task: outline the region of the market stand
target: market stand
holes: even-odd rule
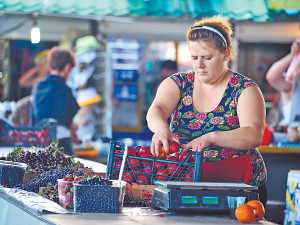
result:
[[[288,174],[290,170],[300,170],[300,163],[299,165],[300,157],[300,147],[288,147],[266,146],[260,146],[258,149],[262,155],[267,169],[267,176],[268,200],[266,208],[266,213],[265,217],[269,220],[276,222],[283,222],[284,218],[284,211],[286,207],[286,198],[287,182]]]
[[[291,170],[300,170],[300,163],[299,165],[300,157],[300,147],[287,147],[265,146],[260,146],[258,149],[262,155],[266,165],[267,169],[268,177],[267,184],[269,197],[267,198],[270,200],[285,202],[285,198],[287,179],[288,172]]]
[[[66,214],[62,214],[45,212],[37,212],[30,209],[25,205],[18,202],[1,191],[0,198],[1,208],[0,212],[1,224],[8,224],[5,222],[9,220],[9,224],[27,224],[25,223],[33,225],[38,224],[75,224],[73,225],[82,224],[90,224],[90,225],[103,223],[108,224],[142,224],[146,225],[155,223],[160,224],[170,223],[175,224],[203,224],[201,223],[210,224],[241,224],[240,222],[230,219],[228,214],[207,214],[203,213],[199,214],[178,214],[154,211],[147,207],[123,207],[123,212],[116,214],[101,213],[97,214],[93,213],[88,214],[84,213],[75,213],[72,211]],[[100,163],[93,162],[88,160],[83,160],[85,165],[91,166],[95,171],[101,173],[106,166]],[[274,223],[262,220],[257,223],[269,225]]]
[[[80,215],[76,214],[72,215],[52,214],[47,215],[44,217],[58,224],[72,224],[76,225],[87,224],[91,225],[96,224],[104,224],[108,225],[115,224],[128,224],[135,225],[141,224],[145,225],[162,224],[175,224],[173,225],[182,224],[188,225],[201,224],[239,224],[243,224],[235,220],[231,220],[228,215],[207,215],[203,214],[195,215],[175,215],[175,216],[150,212],[148,208],[125,208],[121,214],[84,214]],[[265,221],[261,220],[255,224],[261,224],[270,225],[275,223]]]

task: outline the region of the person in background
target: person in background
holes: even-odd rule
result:
[[[159,86],[163,80],[175,73],[178,72],[178,67],[177,62],[176,62],[172,60],[166,60],[162,62],[160,68],[161,72],[161,76],[154,81],[154,85],[152,89],[153,91],[153,97],[155,96],[155,92],[156,93]]]
[[[47,60],[47,56],[49,52],[49,49],[46,49],[39,53],[34,59],[35,66],[23,74],[22,75],[18,81],[20,86],[24,87],[28,87],[33,88],[37,81],[41,78],[42,78],[46,77],[49,71],[48,69]]]
[[[160,68],[161,68],[162,77],[165,78],[166,78],[175,73],[178,72],[178,67],[177,62],[176,62],[172,60],[166,60],[164,61],[163,61]]]
[[[225,17],[219,15],[197,21],[187,32],[187,38],[194,72],[177,73],[165,79],[159,87],[156,96],[147,113],[147,120],[150,130],[154,133],[151,145],[151,154],[159,156],[160,147],[163,145],[168,155],[170,141],[176,141],[182,145],[181,155],[191,151],[203,153],[203,170],[202,181],[223,182],[241,182],[252,185],[258,186],[258,192],[261,202],[266,206],[267,198],[266,177],[267,173],[263,158],[256,148],[261,144],[264,130],[266,113],[263,95],[255,82],[245,76],[230,70],[227,66],[228,59],[232,59],[232,32],[231,25]],[[166,122],[171,115],[170,125]]]
[[[48,73],[47,56],[49,52],[49,48],[39,53],[34,59],[35,66],[34,67],[30,69],[21,76],[18,82],[21,87],[29,88],[33,88],[37,81],[41,78],[42,78],[46,77]],[[33,97],[31,94],[20,99],[16,102],[16,104],[15,108],[12,113],[12,121],[14,125],[14,126],[18,127],[23,126],[32,126],[31,116],[30,114]]]
[[[30,113],[33,99],[33,96],[31,95],[27,95],[29,96],[26,96],[17,101],[16,104],[15,108],[12,113],[12,117],[11,119],[13,123],[14,126],[18,127],[29,126],[29,127],[32,126],[32,121]]]
[[[49,73],[47,77],[39,80],[33,90],[32,117],[33,125],[45,118],[52,118],[57,120],[57,131],[58,147],[63,147],[64,153],[71,155],[73,154],[71,136],[71,129],[76,129],[76,125],[73,121],[73,118],[79,109],[77,102],[73,95],[71,89],[66,84],[66,80],[67,80],[71,70],[75,64],[75,58],[74,53],[69,50],[62,47],[58,47],[56,46],[51,49],[48,55],[48,59]]]
[[[178,66],[176,61],[170,60],[165,60],[161,62],[160,66],[159,77],[155,76],[149,76],[145,83],[145,87],[144,104],[144,110],[143,114],[146,115],[148,109],[152,102],[154,98],[158,88],[162,81],[165,79],[178,71]],[[144,126],[147,126],[147,123],[144,116],[143,122]]]
[[[286,78],[286,73],[291,64],[292,61],[296,55],[300,53],[300,45],[299,41],[295,40],[291,46],[290,53],[285,56],[273,64],[268,71],[266,75],[266,78],[270,85],[278,91],[280,92],[280,98],[281,96],[280,105],[280,109],[282,114],[282,118],[280,122],[280,125],[284,126],[288,125],[290,121],[292,102],[293,97],[299,103],[294,105],[299,109],[300,99],[300,89],[295,89],[295,91],[293,94],[293,83],[288,81]],[[295,74],[299,76],[300,72],[300,58],[299,56],[294,69]]]

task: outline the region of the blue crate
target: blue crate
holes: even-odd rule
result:
[[[52,141],[56,141],[56,120],[52,119],[44,119],[39,122],[36,126],[30,127],[14,127],[2,120],[0,120],[0,131],[1,137],[0,146],[15,147],[29,147],[33,146],[38,147],[45,147],[50,145]]]
[[[202,171],[202,153],[189,152],[188,156],[186,157],[184,161],[173,161],[164,159],[154,158],[149,158],[137,156],[127,156],[126,162],[123,173],[122,179],[128,183],[135,183],[147,185],[155,184],[154,180],[172,181],[176,181],[197,182],[201,181]],[[121,165],[123,157],[123,152],[125,151],[125,144],[119,142],[111,141],[111,146],[110,151],[108,157],[106,176],[107,179],[111,179],[113,180],[118,179]],[[188,162],[192,159],[196,159],[190,162]],[[117,153],[121,151],[122,153]]]
[[[11,188],[22,184],[26,168],[27,168],[27,164],[8,161],[0,160],[0,184],[6,187]]]
[[[122,181],[120,182],[114,180],[112,185],[95,185],[79,184],[74,181],[74,211],[81,213],[119,213],[122,211],[125,191],[126,182]]]

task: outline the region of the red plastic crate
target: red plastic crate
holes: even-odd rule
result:
[[[201,176],[202,168],[200,164],[202,164],[201,154],[199,153],[190,152],[184,161],[175,161],[164,159],[143,157],[137,156],[127,156],[122,177],[122,179],[128,183],[135,183],[147,185],[150,184],[155,184],[155,180],[172,181],[178,181],[195,182],[200,181]],[[113,180],[117,180],[118,179],[123,158],[123,154],[125,150],[125,146],[123,143],[117,142],[112,141],[110,151],[108,158],[108,163],[107,168],[106,177]]]

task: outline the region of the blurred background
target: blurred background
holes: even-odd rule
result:
[[[61,45],[75,50],[77,56],[85,52],[95,51],[95,55],[79,58],[79,64],[69,85],[76,91],[80,87],[87,82],[93,83],[93,93],[102,99],[96,102],[93,111],[95,127],[93,138],[106,137],[111,139],[130,138],[134,141],[150,140],[152,135],[145,122],[145,113],[155,94],[153,83],[162,77],[161,65],[164,60],[172,60],[177,62],[179,71],[187,71],[191,69],[190,58],[185,38],[186,32],[198,18],[220,14],[224,15],[229,18],[234,28],[234,43],[237,54],[233,62],[229,66],[233,69],[255,80],[259,85],[264,95],[267,105],[267,111],[272,107],[272,103],[276,97],[276,91],[270,87],[266,81],[265,76],[268,69],[274,62],[288,53],[290,49],[290,45],[300,34],[299,24],[300,18],[300,3],[296,0],[217,0],[200,1],[186,0],[113,0],[109,1],[103,0],[94,1],[90,0],[81,1],[69,0],[62,1],[16,0],[12,1],[0,0],[0,68],[1,74],[0,93],[1,105],[0,113],[9,119],[14,109],[14,103],[31,93],[31,86],[22,86],[18,81],[23,74],[35,65],[40,53],[56,45]],[[95,39],[85,39],[77,43],[77,51],[74,47],[79,38],[92,35]],[[88,65],[92,65],[92,69],[84,71]],[[79,73],[81,78],[77,79]]]

